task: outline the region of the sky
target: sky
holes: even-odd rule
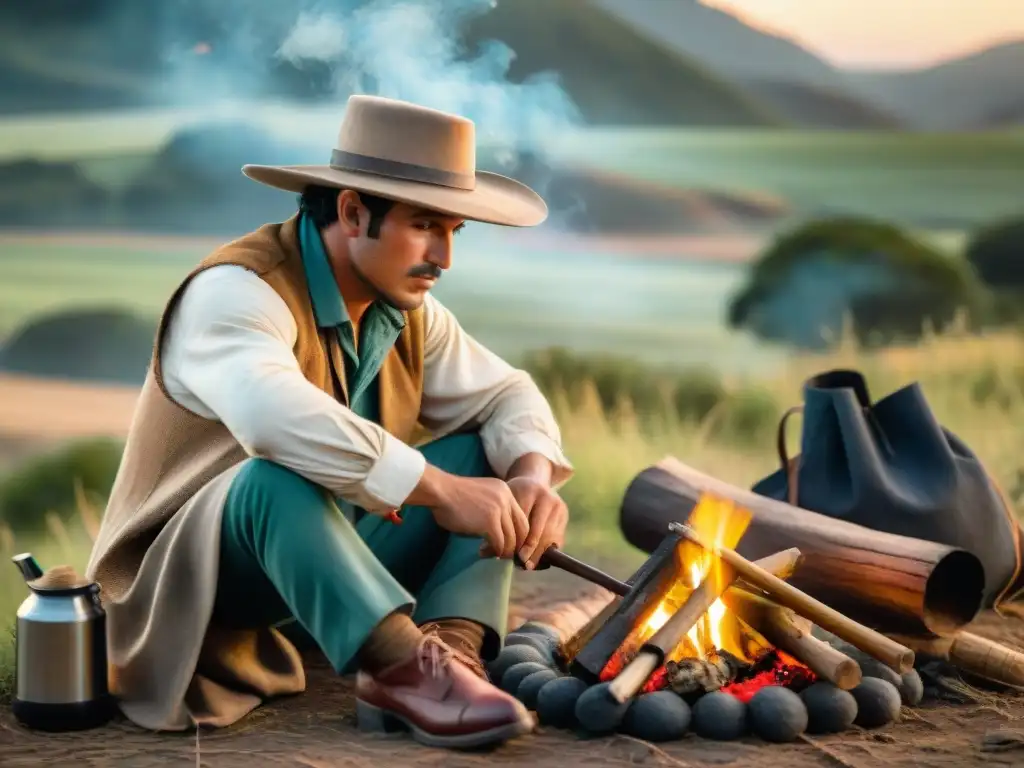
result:
[[[1007,39],[1024,38],[1024,0],[701,0],[707,5],[716,6],[743,17],[745,21],[796,39],[809,49],[842,66],[876,68],[925,66],[970,52]]]

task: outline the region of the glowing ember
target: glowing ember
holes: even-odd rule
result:
[[[762,688],[770,686],[779,686],[803,688],[816,680],[815,674],[808,668],[792,657],[778,649],[767,655],[765,662],[770,663],[770,667],[755,672],[746,679],[737,681],[723,687],[722,692],[730,694],[744,702],[748,702]],[[763,665],[759,662],[758,667]]]

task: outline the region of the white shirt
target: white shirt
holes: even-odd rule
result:
[[[249,455],[269,459],[330,490],[335,495],[378,515],[399,507],[417,485],[426,466],[423,454],[361,417],[304,378],[293,351],[297,336],[296,321],[280,296],[256,274],[238,265],[221,265],[203,271],[191,280],[170,318],[162,352],[164,386],[178,404],[201,417],[222,421]],[[539,452],[553,463],[556,488],[570,478],[574,470],[562,452],[560,432],[548,403],[527,373],[514,368],[467,334],[450,311],[428,294],[425,303],[425,367],[420,421],[438,437],[471,423],[480,424],[480,434],[488,460],[498,476],[503,478],[516,460],[528,452]]]

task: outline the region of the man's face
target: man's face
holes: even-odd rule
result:
[[[339,222],[348,237],[348,249],[353,267],[360,277],[393,307],[406,311],[418,308],[443,271],[451,267],[454,236],[465,226],[462,219],[396,202],[380,223],[378,238],[368,237],[369,213],[359,202],[357,194],[347,190],[339,198]]]

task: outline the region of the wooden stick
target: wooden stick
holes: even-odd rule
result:
[[[682,642],[686,635],[732,583],[736,577],[735,570],[720,560],[687,598],[683,604],[643,646],[630,662],[611,683],[608,691],[617,702],[624,703],[636,695],[647,679],[664,661],[667,656]],[[713,573],[716,566],[719,573]]]
[[[861,669],[857,662],[825,642],[813,637],[811,622],[788,609],[763,597],[735,587],[726,592],[722,598],[727,607],[777,648],[788,653],[806,665],[819,677],[827,680],[844,690],[850,690],[860,684],[862,677]]]
[[[560,645],[560,653],[564,661],[571,662],[579,651],[592,639],[619,607],[622,597],[613,597],[609,603],[577,632]]]
[[[685,603],[641,649],[610,685],[611,695],[620,703],[624,703],[634,695],[665,659],[683,640],[685,636],[721,595],[737,590],[732,585],[736,579],[736,573],[723,562],[718,560],[719,574],[718,584],[708,584],[708,578],[690,595]],[[801,557],[800,551],[794,547],[760,559],[758,563],[765,571],[785,578],[798,567]]]
[[[942,659],[971,674],[1004,684],[1024,688],[1024,653],[972,633],[962,631],[951,637],[935,638],[926,638],[900,637],[899,640],[924,655]]]
[[[771,574],[781,579],[788,579],[802,563],[803,555],[798,548],[792,547],[756,560],[756,565]],[[730,590],[739,588],[739,586],[733,586]]]
[[[746,581],[765,591],[776,602],[795,611],[802,616],[879,660],[901,674],[908,672],[913,668],[915,656],[911,649],[898,643],[882,634],[854,621],[775,576],[727,547],[716,547],[702,539],[690,526],[674,523],[669,526],[706,550],[715,554],[731,567]]]

